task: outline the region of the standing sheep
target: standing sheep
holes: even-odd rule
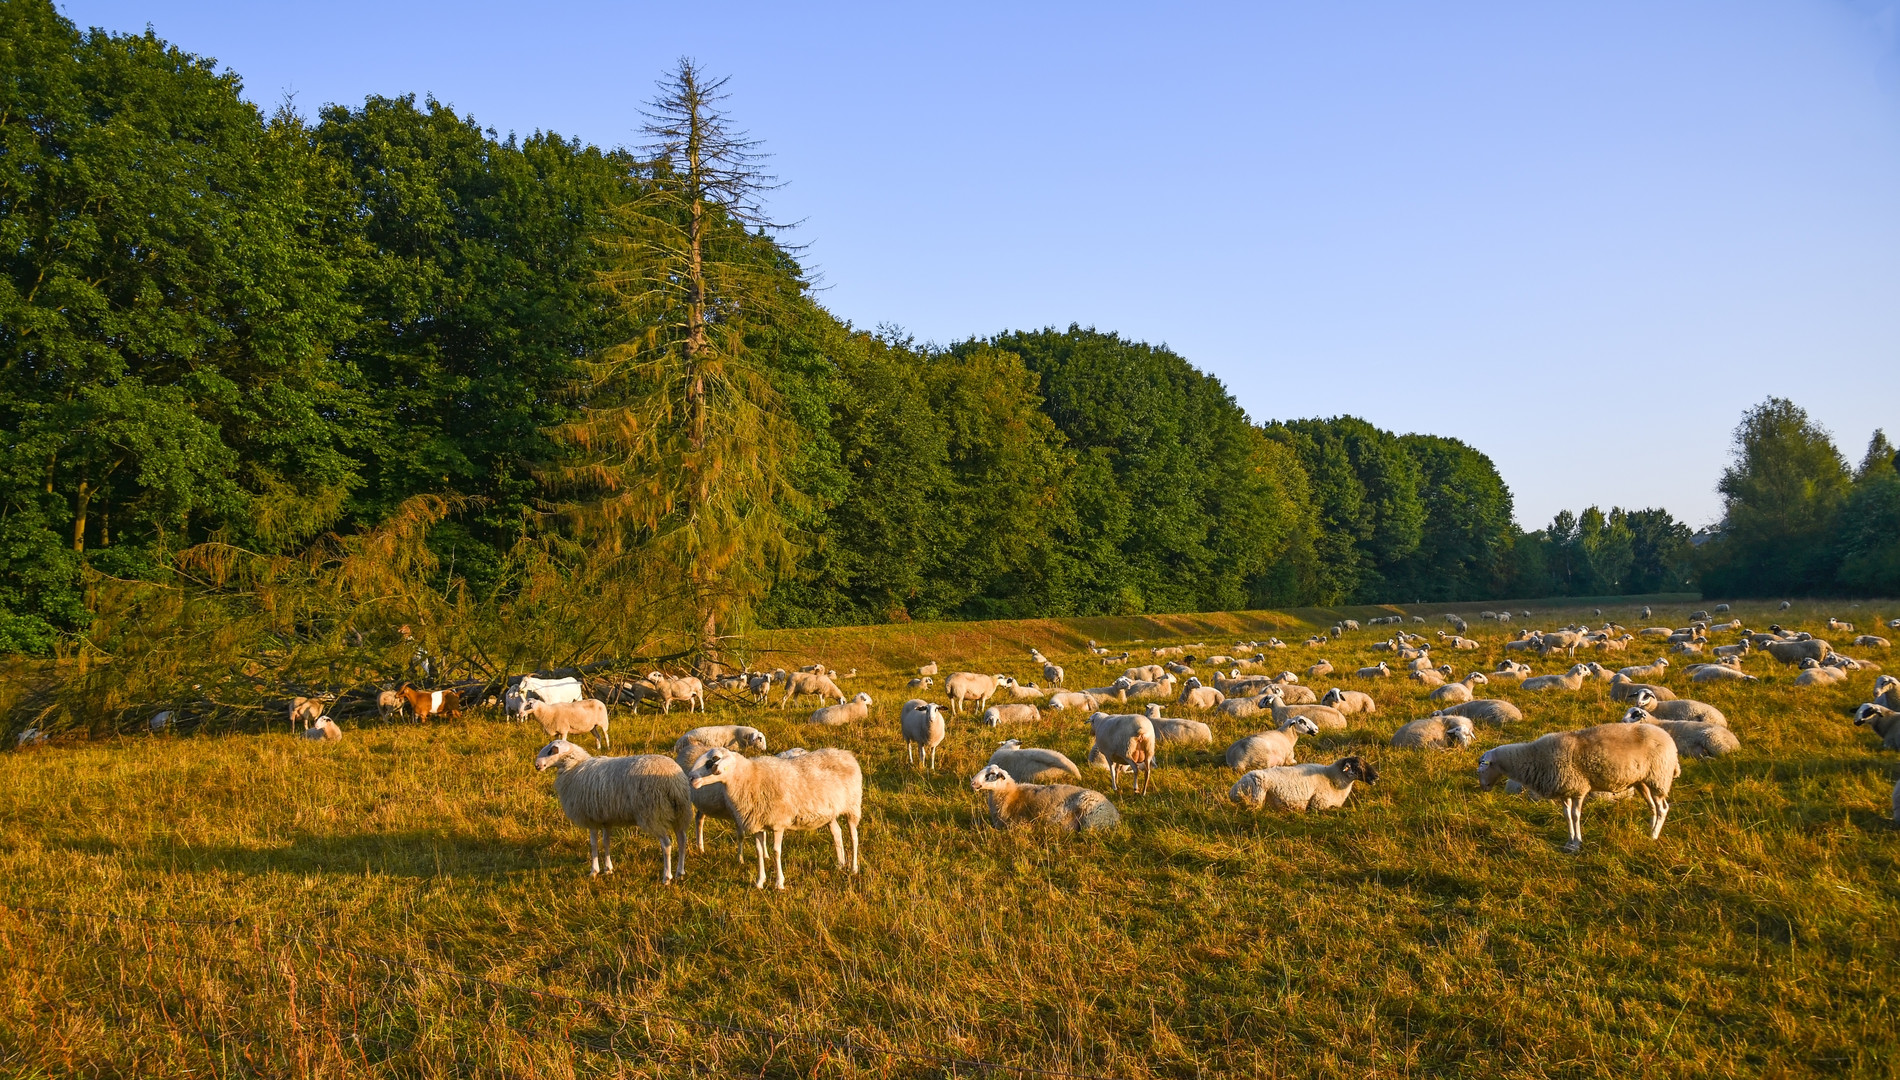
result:
[[[377,700],[379,719],[386,721],[400,716],[406,704],[402,694],[393,690],[385,690],[379,692]]]
[[[1296,744],[1299,734],[1318,735],[1320,730],[1309,718],[1294,716],[1288,718],[1279,729],[1252,734],[1236,741],[1225,751],[1224,760],[1228,766],[1242,773],[1262,768],[1294,764]]]
[[[1157,739],[1152,722],[1142,715],[1130,714],[1110,714],[1098,712],[1089,717],[1094,739],[1088,757],[1089,763],[1110,770],[1112,790],[1119,792],[1118,778],[1120,769],[1128,768],[1133,776],[1135,794],[1143,794],[1152,788],[1152,770],[1157,747]]]
[[[1377,783],[1377,770],[1357,756],[1347,756],[1327,766],[1314,763],[1258,769],[1246,773],[1230,788],[1229,799],[1253,810],[1268,809],[1295,811],[1330,809],[1343,805],[1356,782]]]
[[[522,716],[536,720],[551,739],[563,740],[570,735],[589,732],[595,737],[597,749],[611,748],[608,709],[604,703],[596,699],[588,699],[577,702],[551,703],[532,698],[523,703]]]
[[[689,773],[694,787],[720,783],[726,787],[726,797],[742,837],[752,836],[757,846],[759,873],[754,887],[764,889],[766,880],[765,849],[767,832],[771,833],[777,888],[783,890],[782,844],[785,831],[830,827],[839,868],[846,868],[843,834],[838,823],[841,818],[849,824],[851,836],[850,873],[859,872],[858,828],[862,815],[863,776],[855,756],[842,749],[822,749],[792,758],[772,757],[748,758],[727,749],[707,750]]]
[[[1002,768],[1020,784],[1048,784],[1082,776],[1079,768],[1066,756],[1055,750],[1022,746],[1021,740],[1012,739],[999,743],[999,749],[992,754],[987,764]]]
[[[1007,680],[1005,675],[985,675],[968,672],[956,672],[946,678],[945,687],[953,712],[960,715],[965,703],[973,703],[978,708],[986,708],[990,699]]]
[[[935,770],[937,748],[945,738],[946,728],[942,705],[920,699],[910,699],[903,704],[900,711],[900,732],[906,744],[907,762],[913,761],[913,753],[924,758],[928,770]]]
[[[840,705],[846,703],[846,696],[830,677],[820,672],[787,672],[783,677],[786,688],[780,707],[784,709],[795,696],[817,696],[821,702],[835,697]],[[774,679],[778,678],[778,673],[774,671]]]
[[[701,680],[693,676],[670,677],[659,671],[652,671],[646,677],[646,681],[657,691],[663,713],[669,713],[671,704],[676,701],[684,701],[690,711],[705,712],[704,688]]]
[[[1043,664],[1043,677],[1045,681],[1058,688],[1063,687],[1066,674],[1062,667],[1046,660]]]
[[[1575,731],[1555,732],[1530,742],[1506,744],[1487,751],[1480,759],[1477,773],[1482,791],[1488,791],[1501,779],[1517,780],[1532,797],[1562,802],[1568,829],[1565,851],[1576,852],[1582,847],[1581,815],[1585,799],[1593,792],[1616,793],[1632,787],[1639,789],[1652,809],[1651,840],[1659,838],[1669,809],[1668,797],[1674,778],[1680,774],[1676,745],[1666,732],[1647,724],[1607,724]]]
[[[1120,815],[1109,799],[1090,789],[1063,784],[1043,785],[1018,783],[1004,768],[991,764],[984,767],[971,781],[972,790],[986,793],[990,820],[1000,830],[1016,825],[1031,825],[1063,829],[1076,832],[1112,828],[1120,824]]]
[[[675,761],[658,754],[596,759],[581,748],[560,738],[540,749],[534,763],[536,771],[558,768],[554,788],[564,813],[573,824],[588,829],[593,876],[612,871],[611,834],[616,826],[636,826],[659,841],[662,850],[664,883],[675,878],[672,850],[678,848],[678,877],[685,877],[686,848],[694,812],[685,776]]]

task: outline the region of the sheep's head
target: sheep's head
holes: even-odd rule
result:
[[[1020,749],[1023,745],[1020,739],[1012,738],[1002,741],[999,745],[999,749],[1008,750]]]
[[[1327,705],[1332,705],[1343,700],[1343,693],[1339,688],[1335,687],[1330,689],[1320,698],[1320,704]]]
[[[1378,773],[1375,767],[1354,754],[1334,763],[1343,776],[1350,781],[1362,781],[1368,784],[1375,784],[1378,779]]]
[[[763,732],[749,727],[740,727],[735,733],[734,741],[743,747],[747,747],[762,752],[767,749],[767,739]]]
[[[995,765],[987,765],[970,780],[972,791],[994,790],[1013,785],[1014,781],[1006,771]]]
[[[586,760],[591,756],[582,748],[564,739],[557,739],[542,747],[538,752],[534,761],[534,768],[538,772],[557,767],[563,767]]]
[[[1289,718],[1283,726],[1283,730],[1292,730],[1304,735],[1315,736],[1319,735],[1319,729],[1315,721],[1309,717],[1302,715]]]
[[[1479,671],[1471,671],[1465,679],[1466,683],[1488,684],[1488,677],[1483,673]]]
[[[1162,706],[1158,703],[1150,703],[1146,706],[1145,715],[1151,720],[1155,720],[1162,719]]]
[[[708,750],[697,759],[689,773],[691,785],[697,788],[724,781],[736,771],[744,760],[743,756],[734,751],[722,748],[714,748]]]
[[[1475,735],[1474,727],[1471,721],[1466,717],[1452,717],[1446,724],[1447,737],[1462,747],[1467,746],[1472,742]]]
[[[995,707],[990,707],[981,715],[981,722],[988,726],[994,727],[999,725],[1001,721],[1001,715],[999,710]]]
[[[1880,718],[1900,715],[1894,710],[1878,704],[1869,702],[1858,707],[1855,713],[1855,725],[1859,726],[1871,724]]]
[[[1799,666],[1800,668],[1806,670],[1818,668],[1821,663],[1811,657],[1801,659]]]
[[[1010,677],[1002,674],[998,674],[993,677],[999,686],[1007,688],[1018,685],[1017,681]]]
[[[1500,779],[1505,779],[1506,773],[1497,760],[1495,750],[1486,752],[1481,756],[1477,769],[1477,777],[1482,791],[1490,791]]]
[[[861,692],[852,699],[854,704],[859,704],[868,706],[873,703],[871,696],[867,693]]]
[[[1881,675],[1876,680],[1874,687],[1875,694],[1879,694],[1891,689],[1900,688],[1900,681],[1893,676],[1887,675]]]
[[[1652,718],[1647,709],[1641,706],[1633,706],[1626,711],[1622,718],[1623,723],[1641,723],[1650,722]]]
[[[1633,698],[1638,708],[1647,709],[1656,704],[1659,699],[1651,689],[1645,688],[1636,692]]]

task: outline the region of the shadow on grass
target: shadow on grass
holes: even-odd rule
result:
[[[247,874],[371,874],[417,878],[446,877],[505,877],[546,868],[559,855],[544,844],[446,835],[435,832],[418,831],[340,836],[295,834],[269,845],[190,845],[164,841],[130,847],[92,838],[49,843],[69,851],[98,855],[116,855],[146,869],[221,870]],[[637,847],[640,841],[625,835]]]

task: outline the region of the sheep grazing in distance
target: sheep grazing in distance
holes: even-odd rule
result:
[[[329,715],[320,715],[300,734],[303,738],[314,741],[324,741],[328,742],[337,741],[342,738],[342,731]]]
[[[1217,708],[1225,699],[1225,695],[1217,688],[1201,685],[1198,679],[1190,679],[1177,699],[1177,703],[1189,708],[1205,710]]]
[[[1078,710],[1092,712],[1099,708],[1099,701],[1093,694],[1079,691],[1059,691],[1049,696],[1049,707],[1058,710]]]
[[[384,690],[379,692],[377,702],[379,719],[386,721],[401,715],[405,707],[406,703],[402,694],[393,690]]]
[[[556,767],[555,793],[565,815],[573,824],[588,829],[593,876],[612,871],[611,838],[614,827],[635,826],[660,841],[664,883],[675,878],[673,850],[678,849],[677,876],[684,878],[688,835],[694,823],[694,809],[685,775],[676,762],[660,754],[597,759],[575,744],[557,738],[539,751],[533,764],[537,772]]]
[[[1155,731],[1157,747],[1212,745],[1213,739],[1211,728],[1203,722],[1188,719],[1168,718],[1161,715],[1162,707],[1157,702],[1147,705],[1146,714]]]
[[[1801,671],[1792,682],[1795,686],[1831,686],[1846,680],[1848,676],[1846,671],[1839,668],[1820,664],[1811,657],[1800,662]]]
[[[1229,767],[1243,773],[1262,768],[1294,764],[1297,741],[1300,734],[1319,735],[1319,727],[1308,718],[1299,716],[1289,716],[1278,729],[1255,733],[1237,740],[1225,751],[1224,760]]]
[[[1650,724],[1605,724],[1576,731],[1555,732],[1529,742],[1506,744],[1484,752],[1477,770],[1481,789],[1488,792],[1500,779],[1516,780],[1532,797],[1562,802],[1569,834],[1564,850],[1574,852],[1582,847],[1581,815],[1585,799],[1593,792],[1619,792],[1635,786],[1652,809],[1651,840],[1659,839],[1669,808],[1668,797],[1673,781],[1680,773],[1676,745],[1667,733]]]
[[[1003,769],[1020,784],[1043,784],[1059,782],[1069,778],[1081,778],[1080,769],[1069,759],[1058,751],[1041,748],[1026,747],[1017,739],[1004,740],[986,763]]]
[[[1377,770],[1358,756],[1347,756],[1327,766],[1315,763],[1255,769],[1242,776],[1229,791],[1229,799],[1252,810],[1271,809],[1287,811],[1303,811],[1335,808],[1344,804],[1356,782],[1377,783]]]
[[[1468,746],[1475,736],[1475,728],[1468,717],[1433,715],[1409,722],[1397,729],[1390,743],[1395,748],[1421,748],[1448,749],[1453,746]]]
[[[1682,758],[1701,758],[1721,756],[1740,749],[1739,739],[1724,725],[1706,722],[1658,719],[1640,706],[1634,706],[1627,710],[1623,718],[1623,723],[1647,723],[1661,728],[1676,744],[1678,756]]]
[[[1078,832],[1114,828],[1120,824],[1120,815],[1108,798],[1090,789],[1064,784],[1031,784],[1018,782],[1005,768],[989,763],[971,779],[972,790],[986,794],[990,821],[997,828],[1006,829],[1020,824]]]
[[[684,701],[690,711],[705,712],[704,688],[701,680],[693,676],[682,676],[672,677],[658,671],[647,673],[646,680],[657,693],[663,713],[670,712],[670,705],[676,701]]]
[[[1144,715],[1096,713],[1089,718],[1094,737],[1088,756],[1089,764],[1110,770],[1112,790],[1119,792],[1118,778],[1120,769],[1127,768],[1133,776],[1135,795],[1143,794],[1152,788],[1152,771],[1157,748],[1157,739],[1152,722]]]
[[[1053,686],[1059,688],[1063,687],[1066,676],[1065,670],[1060,666],[1048,661],[1043,661],[1043,678]]]
[[[1871,702],[1860,705],[1855,713],[1855,726],[1868,726],[1881,738],[1885,749],[1900,750],[1900,711]]]
[[[923,758],[927,769],[935,771],[937,749],[946,736],[946,725],[942,705],[920,699],[912,699],[903,703],[900,712],[900,732],[906,744],[907,762],[911,762],[914,754]]]
[[[842,749],[824,749],[789,758],[773,757],[747,758],[733,751],[715,748],[704,753],[688,774],[693,787],[724,784],[726,800],[742,837],[755,838],[759,870],[755,886],[763,890],[767,878],[765,861],[766,833],[771,833],[777,887],[783,890],[782,847],[784,832],[829,826],[840,870],[847,867],[840,819],[849,823],[851,838],[850,873],[859,872],[858,829],[862,815],[863,774],[854,755]]]
[[[833,706],[822,707],[812,712],[808,718],[808,723],[819,725],[834,726],[857,722],[866,719],[869,715],[873,700],[869,694],[861,692],[849,701]]]
[[[799,696],[817,696],[821,703],[835,697],[840,705],[846,704],[846,696],[830,677],[822,673],[801,671],[785,673],[782,677],[774,671],[774,681],[782,679],[787,690],[781,701],[781,708],[788,707],[791,700]]]
[[[1651,692],[1646,689],[1637,693],[1633,699],[1634,705],[1659,719],[1677,721],[1705,722],[1727,727],[1728,722],[1724,714],[1714,706],[1703,702],[1685,699],[1660,700]]]
[[[1524,717],[1520,710],[1511,702],[1501,699],[1485,699],[1481,698],[1436,710],[1434,715],[1455,716],[1465,716],[1474,720],[1502,726],[1506,724],[1523,722]]]
[[[989,701],[1003,685],[1009,681],[1006,675],[986,675],[968,672],[956,672],[945,678],[945,688],[954,714],[961,714],[964,704],[973,703],[976,708],[987,708]]]
[[[1379,709],[1376,701],[1369,695],[1363,692],[1334,687],[1330,689],[1318,700],[1318,704],[1330,707],[1343,715],[1376,713]]]
[[[1003,723],[1015,723],[1039,721],[1042,717],[1039,708],[1032,704],[1017,704],[1013,703],[988,707],[982,714],[981,722],[987,726],[995,727]]]
[[[578,702],[552,703],[531,699],[522,706],[522,716],[536,720],[551,739],[563,740],[570,735],[591,732],[595,738],[597,749],[610,748],[608,708],[604,703],[596,699],[588,699]]]
[[[1566,673],[1533,677],[1523,681],[1522,685],[1525,690],[1537,690],[1558,689],[1572,691],[1580,690],[1589,673],[1588,668],[1580,664],[1572,667]]]

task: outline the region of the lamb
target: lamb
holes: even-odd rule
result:
[[[1062,781],[1067,778],[1081,778],[1080,770],[1072,761],[1058,751],[1040,748],[1024,747],[1020,740],[1010,739],[999,744],[999,749],[991,755],[988,764],[1001,768],[1020,784],[1044,784]]]
[[[846,704],[846,696],[829,676],[815,672],[789,672],[782,675],[774,671],[774,681],[782,679],[787,689],[781,701],[781,708],[785,708],[795,696],[817,696],[821,702],[835,697],[840,705]]]
[[[1384,678],[1389,677],[1391,673],[1388,664],[1382,661],[1375,666],[1359,668],[1355,673],[1356,678]]]
[[[1377,703],[1371,696],[1359,691],[1343,690],[1334,686],[1317,703],[1327,706],[1342,714],[1370,714],[1378,711]]]
[[[1882,738],[1884,748],[1891,750],[1900,750],[1900,711],[1871,702],[1862,704],[1855,712],[1855,726],[1870,726],[1875,734]]]
[[[1294,764],[1297,739],[1301,734],[1317,735],[1320,729],[1307,717],[1289,716],[1277,730],[1259,732],[1242,738],[1231,745],[1225,753],[1225,762],[1231,768],[1244,773],[1255,769]]]
[[[1012,703],[987,708],[982,715],[981,720],[986,726],[995,727],[1003,723],[1032,722],[1041,720],[1040,710],[1034,704],[1016,704]]]
[[[603,872],[612,873],[611,834],[616,826],[636,826],[660,842],[662,852],[663,883],[675,879],[673,849],[678,848],[678,876],[684,878],[688,832],[694,823],[694,810],[685,775],[675,761],[661,755],[597,758],[564,739],[555,739],[539,751],[533,764],[537,772],[556,767],[555,793],[567,818],[573,823],[588,830],[593,877]]]
[[[1673,781],[1680,773],[1676,744],[1666,732],[1649,724],[1607,724],[1574,731],[1555,732],[1530,742],[1506,744],[1486,751],[1479,761],[1478,777],[1482,791],[1489,791],[1501,779],[1517,780],[1532,797],[1562,801],[1569,833],[1565,851],[1576,852],[1582,847],[1581,815],[1585,799],[1594,791],[1613,793],[1632,787],[1638,788],[1652,809],[1651,840],[1659,839],[1669,808],[1668,797]]]
[[[1110,714],[1099,712],[1091,715],[1090,722],[1094,737],[1088,758],[1091,764],[1106,768],[1110,771],[1112,789],[1119,792],[1118,779],[1120,768],[1129,768],[1134,778],[1136,794],[1142,794],[1151,788],[1153,764],[1157,746],[1157,739],[1153,724],[1145,716],[1132,714]]]
[[[1043,664],[1043,678],[1053,686],[1060,688],[1064,686],[1066,674],[1062,667],[1046,660]]]
[[[670,677],[659,671],[652,671],[645,677],[646,681],[656,690],[662,713],[670,713],[670,705],[677,700],[686,702],[690,711],[705,712],[704,689],[701,679],[691,676]]]
[[[1799,665],[1803,660],[1811,659],[1817,662],[1826,658],[1832,649],[1828,642],[1814,637],[1800,640],[1784,641],[1768,641],[1760,646],[1775,659],[1785,665]]]
[[[808,723],[820,725],[835,726],[852,723],[866,719],[869,715],[873,700],[869,694],[860,692],[850,702],[832,706],[821,707],[810,714]]]
[[[906,744],[907,762],[912,761],[914,752],[923,757],[927,768],[934,771],[937,749],[946,736],[946,725],[942,706],[922,699],[912,699],[903,703],[900,712],[900,732]]]
[[[1266,808],[1290,811],[1329,809],[1343,805],[1356,782],[1377,783],[1377,770],[1357,756],[1347,756],[1330,765],[1310,764],[1282,766],[1253,770],[1242,776],[1230,789],[1229,799],[1255,811]]]
[[[995,827],[1003,830],[1015,825],[1039,826],[1076,832],[1114,828],[1120,824],[1120,815],[1108,798],[1090,789],[1064,784],[1043,785],[1019,783],[1008,771],[991,763],[971,779],[972,790],[987,793],[990,820]]]
[[[1468,717],[1434,714],[1405,724],[1396,731],[1391,741],[1392,747],[1448,749],[1454,746],[1468,746],[1475,736],[1475,728]]]
[[[1203,722],[1188,719],[1166,718],[1161,715],[1162,707],[1158,704],[1149,704],[1146,714],[1154,728],[1158,747],[1212,745],[1213,739],[1211,728]]]
[[[1307,669],[1306,674],[1309,679],[1317,679],[1333,672],[1334,668],[1330,661],[1323,659]]]
[[[1099,707],[1099,700],[1090,693],[1075,691],[1058,691],[1050,696],[1049,701],[1051,709],[1064,710],[1079,710],[1093,712]]]
[[[945,689],[954,713],[961,715],[963,705],[967,702],[973,702],[977,708],[986,708],[990,700],[1008,678],[1002,675],[985,675],[968,672],[958,672],[950,675],[945,681]]]
[[[1679,757],[1700,758],[1721,756],[1740,749],[1739,739],[1725,726],[1713,723],[1678,720],[1657,719],[1638,705],[1627,710],[1623,718],[1623,723],[1647,723],[1661,728],[1675,742]]]
[[[1792,681],[1795,686],[1831,686],[1844,681],[1848,678],[1847,672],[1839,668],[1820,664],[1812,658],[1801,660],[1801,673]]]
[[[840,818],[849,823],[851,835],[850,873],[859,873],[858,827],[862,817],[863,775],[855,756],[842,749],[822,749],[792,758],[767,757],[747,758],[733,751],[715,748],[706,752],[694,765],[689,777],[694,787],[724,784],[726,800],[742,837],[754,837],[758,855],[759,873],[754,887],[764,889],[766,834],[770,832],[778,888],[783,890],[782,845],[785,832],[829,826],[840,870],[847,866]]]
[[[1488,679],[1482,672],[1472,671],[1463,680],[1449,683],[1434,690],[1429,696],[1430,701],[1452,704],[1468,702],[1474,698],[1473,687],[1480,684],[1488,684]]]
[[[1198,679],[1190,679],[1177,699],[1177,703],[1189,708],[1205,710],[1216,708],[1225,700],[1225,695],[1217,688],[1201,685]]]
[[[328,714],[318,716],[307,729],[301,733],[303,738],[315,741],[322,741],[331,742],[340,740],[342,736],[341,730]]]
[[[522,707],[522,717],[535,719],[551,739],[565,741],[568,735],[590,732],[594,735],[597,749],[610,748],[608,707],[596,698],[577,702],[550,703],[530,698]]]
[[[1535,690],[1558,689],[1573,691],[1580,690],[1589,673],[1588,668],[1584,665],[1575,665],[1565,673],[1534,677],[1523,681],[1522,687],[1526,690]]]
[[[1651,692],[1646,689],[1637,693],[1633,699],[1635,706],[1660,719],[1675,721],[1705,722],[1727,727],[1728,723],[1723,713],[1714,706],[1698,701],[1683,699],[1660,700]]]
[[[1434,711],[1434,715],[1463,716],[1479,721],[1499,725],[1522,722],[1524,718],[1520,710],[1511,702],[1500,699],[1475,699],[1471,701]]]
[[[697,743],[704,749],[719,747],[737,750],[752,749],[763,753],[768,749],[765,735],[756,728],[737,725],[715,725],[695,728],[684,733],[675,743],[675,758],[689,744]]]
[[[1891,647],[1888,639],[1874,635],[1863,634],[1854,638],[1851,644],[1858,647],[1879,648],[1885,649]]]

